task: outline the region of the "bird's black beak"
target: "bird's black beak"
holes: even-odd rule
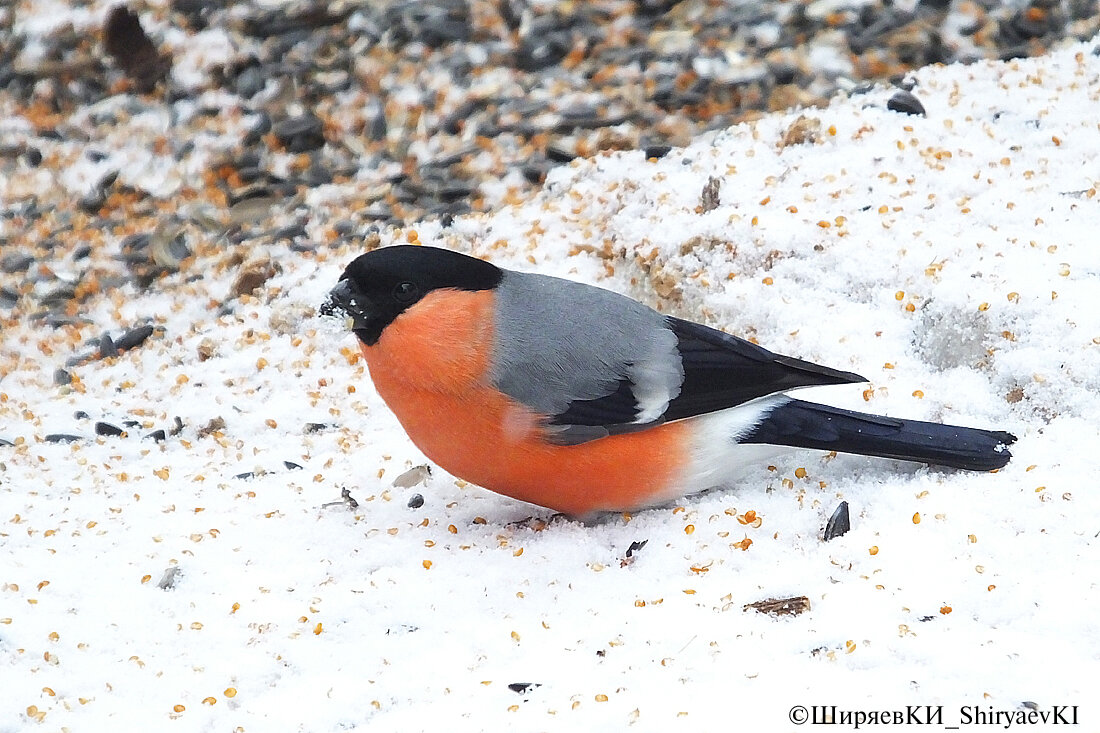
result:
[[[329,293],[327,300],[320,306],[319,313],[324,316],[343,316],[351,320],[350,329],[354,331],[369,328],[372,312],[369,302],[359,293],[350,280],[341,280]]]

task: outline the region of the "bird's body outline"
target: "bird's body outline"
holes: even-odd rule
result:
[[[375,388],[423,454],[452,474],[499,493],[573,515],[642,508],[724,485],[740,464],[773,455],[785,446],[852,452],[982,470],[1000,468],[1010,457],[1011,434],[862,414],[798,400],[786,393],[800,387],[861,382],[863,377],[779,354],[707,326],[667,316],[614,291],[546,275],[506,270],[454,251],[424,246],[398,245],[371,251],[349,264],[328,306],[349,314]]]

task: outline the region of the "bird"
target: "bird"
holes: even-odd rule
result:
[[[452,475],[499,494],[580,518],[604,512],[625,512],[666,504],[683,496],[730,485],[740,467],[790,449],[808,449],[917,462],[972,471],[994,471],[1009,463],[1012,433],[868,414],[797,399],[787,393],[798,388],[867,382],[863,376],[783,355],[723,331],[659,312],[627,296],[600,287],[537,273],[510,270],[456,251],[424,245],[390,245],[363,253],[349,263],[320,309],[321,314],[341,317],[356,337],[374,388],[422,454]]]

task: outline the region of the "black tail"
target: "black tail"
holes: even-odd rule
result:
[[[993,431],[866,414],[798,400],[792,400],[768,412],[759,425],[739,442],[789,446],[905,460],[976,471],[987,471],[1001,468],[1009,462],[1012,453],[1006,447],[1016,441],[1015,435],[1002,431]]]

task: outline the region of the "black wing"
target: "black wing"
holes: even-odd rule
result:
[[[680,394],[670,404],[664,415],[664,420],[676,420],[732,407],[766,395],[802,387],[866,382],[866,378],[854,373],[837,370],[795,358],[779,355],[748,341],[702,325],[668,316],[668,324],[677,337],[685,375]]]
[[[633,390],[633,384],[629,378],[623,377],[616,382],[614,391],[601,397],[587,400],[573,400],[565,411],[553,417],[550,424],[559,425],[584,426],[597,426],[604,427],[620,424],[632,423],[637,417],[639,410]]]
[[[840,371],[795,358],[779,355],[745,340],[693,322],[667,316],[666,323],[676,336],[684,374],[679,395],[672,400],[659,420],[643,424],[635,423],[640,409],[629,378],[622,377],[606,395],[594,399],[573,401],[566,410],[551,419],[552,432],[560,443],[577,443],[608,435],[646,428],[659,423],[687,418],[728,408],[771,394],[801,387],[866,382],[865,378],[855,373]]]

